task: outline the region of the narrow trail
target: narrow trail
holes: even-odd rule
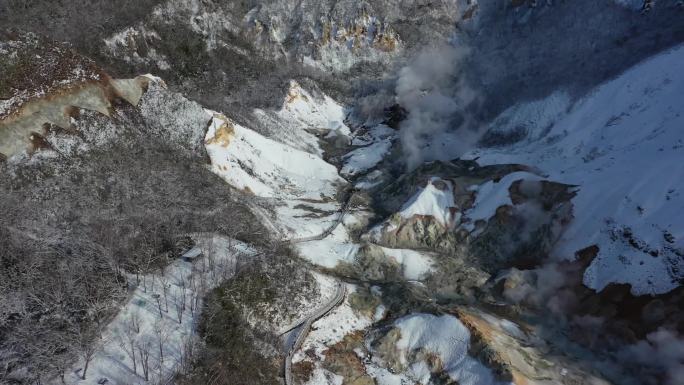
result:
[[[334,222],[324,231],[317,235],[306,237],[292,239],[287,241],[288,242],[294,244],[316,241],[322,240],[328,237],[343,221],[345,216],[348,212],[350,207],[351,200],[355,194],[352,192],[347,199],[342,207],[338,212],[338,215]]]
[[[285,359],[284,372],[285,385],[292,385],[293,383],[291,367],[292,365],[292,358],[304,342],[312,324],[317,320],[326,315],[336,307],[343,302],[346,295],[346,286],[343,282],[338,282],[335,294],[331,300],[316,310],[313,314],[306,318],[301,322],[290,329],[291,330],[301,325],[303,325],[292,347],[289,351]]]
[[[293,378],[291,369],[293,357],[303,344],[313,323],[326,315],[344,301],[346,294],[346,285],[341,280],[337,280],[337,286],[335,295],[326,303],[320,307],[311,315],[298,320],[281,329],[279,333],[281,336],[290,331],[302,326],[292,346],[286,354],[284,366],[284,375],[285,385],[293,385]],[[322,240],[330,236],[343,221],[351,206],[351,201],[354,196],[354,191],[352,190],[339,211],[335,221],[325,230],[320,234],[312,236],[292,239],[285,241],[292,244],[296,244]]]
[[[295,341],[285,357],[284,372],[285,385],[293,385],[291,366],[292,366],[292,358],[299,349],[305,340],[312,324],[317,320],[325,316],[336,307],[343,302],[346,295],[346,285],[341,281],[337,280],[337,286],[335,294],[329,301],[320,307],[312,314],[296,321],[290,324],[279,331],[279,334],[282,335],[299,327],[302,326],[296,337]],[[289,240],[291,244],[303,243],[313,241],[322,240],[331,235],[332,233],[342,222],[349,209],[351,198],[350,196],[340,211],[333,224],[320,234],[313,236]]]

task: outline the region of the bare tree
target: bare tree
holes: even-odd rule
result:
[[[179,321],[179,323],[182,323],[182,314],[186,311],[186,306],[187,286],[185,276],[181,275],[177,278],[177,282],[176,284],[178,288],[176,294],[176,309]]]
[[[155,293],[156,294],[152,294],[152,296],[155,300],[158,306],[158,309],[160,320],[163,316],[161,304],[161,297],[160,295]]]
[[[66,380],[65,378],[66,372],[71,362],[62,358],[63,357],[57,357],[53,356],[52,365],[59,378],[62,385],[66,385]]]
[[[227,229],[223,233],[232,233],[239,225],[252,229],[261,229],[256,216],[245,222],[239,212],[250,213],[243,203],[237,204],[233,198],[218,200],[218,209],[197,205],[196,193],[212,198],[221,193],[232,194],[231,190],[204,168],[192,166],[193,173],[188,174],[185,165],[176,170],[178,164],[194,164],[194,162],[166,162],[177,159],[167,151],[162,151],[165,160],[157,159],[158,143],[141,149],[147,160],[160,161],[153,166],[176,174],[182,182],[168,184],[165,178],[150,178],[141,166],[152,164],[146,160],[138,162],[134,152],[126,153],[131,141],[127,139],[117,144],[79,155],[74,162],[41,162],[30,167],[16,167],[16,176],[0,165],[0,279],[0,377],[23,370],[27,377],[35,377],[38,371],[27,372],[25,368],[37,366],[29,350],[31,344],[41,350],[41,339],[52,342],[60,334],[77,335],[67,324],[83,324],[90,328],[102,327],[125,298],[127,272],[138,276],[135,283],[131,277],[131,286],[137,282],[148,293],[164,294],[148,276],[166,261],[164,256],[171,251],[169,239],[174,232],[196,232],[202,227]],[[94,350],[80,348],[82,344],[75,338],[68,343],[68,349],[58,349],[43,354],[45,361],[40,362],[42,381],[53,375],[42,370],[61,372],[65,367],[56,360],[64,356],[84,367],[78,376],[91,376],[86,382],[92,382],[95,375],[91,362]],[[142,372],[141,353],[137,346],[133,346],[135,365]],[[48,182],[47,176],[58,170],[71,178],[61,178]],[[212,183],[213,193],[209,194],[198,188],[204,180]],[[202,215],[202,225],[188,224],[184,219]],[[138,345],[141,338],[139,321],[132,318],[131,323],[136,331]],[[16,331],[24,326],[38,337],[32,338]],[[85,338],[88,345],[99,342],[97,332],[93,339]],[[166,223],[166,230],[155,230],[155,223]],[[166,299],[161,313],[170,311]],[[162,187],[163,195],[149,187]],[[203,289],[195,292],[207,292],[205,282],[200,285]],[[132,128],[134,134],[147,127]],[[74,191],[82,191],[78,198],[74,200]],[[194,310],[199,299],[195,297],[192,303]],[[49,191],[51,200],[43,199]],[[48,360],[55,360],[53,370]],[[152,335],[152,349],[156,348]],[[36,383],[30,378],[26,383]],[[168,346],[165,354],[170,357]]]
[[[143,250],[141,250],[142,256],[140,260],[140,264],[142,271],[143,275],[142,277],[143,291],[147,293],[147,275],[151,272],[152,268],[158,259],[156,253],[157,247],[157,240],[153,236],[145,235],[143,243]],[[151,290],[153,290],[154,284],[154,279],[152,275]]]
[[[176,282],[176,286],[181,289],[183,297],[186,293],[186,291],[187,289],[185,277],[182,275],[181,275],[177,278]]]
[[[168,339],[168,332],[164,326],[161,318],[156,320],[155,319],[154,328],[154,332],[157,338],[157,342],[159,355],[159,361],[161,365],[164,361],[164,345]]]
[[[76,328],[76,341],[81,357],[85,363],[81,375],[82,380],[86,379],[88,367],[98,349],[98,345],[95,343],[95,339],[99,336],[95,329],[87,328],[87,325],[78,325]]]
[[[186,306],[185,304],[186,302],[185,296],[182,290],[177,290],[181,293],[177,292],[176,294],[174,302],[175,302],[175,306],[177,317],[179,324],[182,324],[183,313],[184,313]]]
[[[149,361],[150,353],[152,346],[152,342],[148,337],[143,337],[141,341],[137,345],[140,358],[140,363],[142,368],[145,381],[149,381],[149,368],[150,370]]]
[[[126,353],[132,361],[132,368],[134,373],[137,374],[137,359],[136,355],[137,333],[131,326],[129,322],[125,327],[120,338],[120,346]]]
[[[215,283],[216,279],[216,251],[217,245],[215,244],[215,240],[213,235],[209,240],[207,245],[203,249],[204,258],[202,259],[203,263],[203,267],[205,267],[204,273],[210,272],[211,276],[212,283]]]
[[[199,348],[199,342],[197,338],[193,334],[184,342],[180,348],[180,352],[178,364],[179,372],[182,374],[187,374],[192,368],[192,360],[196,353]]]
[[[102,330],[103,326],[102,322],[103,320],[103,316],[107,314],[109,309],[112,307],[112,298],[106,293],[98,288],[89,290],[90,295],[85,297],[85,301],[87,305],[89,316],[96,322],[97,329]]]
[[[134,311],[129,315],[127,323],[127,327],[129,328],[136,333],[140,333],[140,317],[138,312]]]
[[[188,301],[189,301],[190,311],[192,317],[194,318],[196,314],[196,309],[198,305],[198,296],[196,291],[192,290],[190,293]]]
[[[207,275],[206,270],[202,271],[199,277],[198,289],[199,287],[198,295],[201,296],[205,295],[207,293],[208,289]]]
[[[66,383],[65,376],[67,370],[76,357],[70,354],[60,354],[68,351],[74,342],[73,335],[67,334],[57,334],[50,330],[42,331],[27,327],[18,330],[18,335],[8,336],[10,340],[11,345],[16,345],[15,352],[20,354],[24,353],[29,355],[33,364],[32,369],[39,377],[35,380],[39,384],[41,375],[57,376],[63,385]],[[22,340],[25,341],[31,341],[25,346],[16,346]],[[8,365],[8,361],[3,364]]]
[[[192,271],[189,277],[189,281],[190,291],[189,302],[191,315],[194,317],[195,315],[197,291],[198,291],[198,286],[196,277],[197,271],[193,265]]]
[[[168,293],[169,285],[168,278],[166,273],[166,269],[163,268],[159,270],[159,280],[162,290],[165,308],[165,312],[168,312]]]

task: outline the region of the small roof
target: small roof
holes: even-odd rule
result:
[[[181,257],[184,259],[194,259],[201,255],[202,253],[201,249],[199,247],[195,246],[189,250],[184,253]]]

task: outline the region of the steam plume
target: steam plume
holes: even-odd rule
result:
[[[477,131],[471,129],[474,125],[474,114],[467,109],[478,99],[476,93],[467,86],[460,75],[463,62],[467,54],[467,49],[458,49],[449,45],[444,45],[427,49],[421,53],[408,65],[400,70],[395,90],[397,103],[407,110],[408,118],[400,124],[402,146],[406,159],[407,168],[411,170],[426,161],[454,159],[473,147],[481,135]]]

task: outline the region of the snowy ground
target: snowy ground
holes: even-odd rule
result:
[[[379,124],[362,135],[356,136],[352,141],[352,145],[361,147],[353,150],[342,158],[343,166],[340,173],[345,176],[355,176],[366,172],[380,163],[391,148],[393,143],[397,136],[397,132],[384,124]]]
[[[472,208],[464,213],[464,216],[468,218],[468,223],[463,226],[471,232],[474,228],[475,221],[483,220],[488,220],[494,216],[498,208],[505,205],[513,205],[510,196],[509,189],[512,183],[519,180],[530,181],[535,181],[544,179],[536,175],[526,172],[515,172],[507,175],[498,181],[487,181],[481,185],[475,186],[472,190],[476,192],[476,198]]]
[[[232,122],[228,116],[208,110],[210,122],[205,141],[206,148],[210,158],[212,170],[232,186],[270,200],[275,208],[275,223],[284,239],[298,239],[320,235],[338,220],[341,205],[334,197],[347,182],[338,174],[336,167],[324,161],[318,138],[312,132],[336,136],[349,136],[350,130],[344,123],[345,109],[327,96],[315,97],[299,86],[296,82],[292,82],[285,101],[279,111],[254,111],[257,118],[268,121],[273,128],[272,137],[267,137],[255,131]]]
[[[315,128],[326,130],[337,135],[349,135],[349,130],[344,124],[344,108],[327,97],[316,99],[294,82],[282,109],[275,113],[288,128],[289,136],[280,136],[274,140],[233,122],[227,116],[207,110],[208,129],[205,139],[205,146],[211,160],[211,169],[233,187],[250,192],[259,197],[270,199],[276,207],[277,215],[276,225],[285,237],[291,239],[319,235],[338,220],[341,206],[334,198],[339,187],[346,183],[338,174],[336,168],[322,159],[318,139],[306,130]],[[80,361],[66,377],[67,384],[90,384],[107,379],[107,384],[131,385],[157,383],[171,376],[187,357],[186,352],[195,332],[196,321],[204,293],[233,276],[238,258],[247,258],[256,252],[245,244],[218,236],[197,235],[196,240],[205,255],[194,262],[177,260],[163,271],[129,279],[133,288],[129,300],[107,326],[88,365],[85,381],[80,378],[86,361]],[[315,274],[323,297],[313,300],[312,304],[328,300],[335,290],[335,282],[331,279]],[[310,142],[316,144],[314,153],[286,144],[289,140],[296,142]],[[135,363],[131,353],[135,351]]]
[[[347,284],[347,295],[343,303],[324,317],[313,323],[311,330],[301,348],[293,357],[293,363],[299,362],[308,358],[304,352],[310,351],[314,353],[316,357],[316,363],[322,362],[325,358],[324,352],[332,345],[341,341],[347,335],[355,331],[366,329],[372,325],[373,320],[360,315],[355,312],[349,303],[349,294],[353,293],[356,289],[355,285]],[[342,377],[336,375],[316,365],[312,378],[305,384],[310,385],[342,384]]]
[[[258,109],[254,111],[255,117],[261,121],[264,126],[269,127],[268,137],[295,149],[302,150],[313,154],[320,158],[324,154],[319,145],[319,139],[315,134],[325,134],[329,137],[341,136],[346,137],[350,135],[350,129],[344,123],[347,113],[344,107],[326,95],[315,97],[309,92],[301,87],[296,81],[291,81],[289,86],[288,93],[279,110],[275,111]]]
[[[599,254],[585,273],[584,284],[599,291],[612,282],[631,284],[633,294],[657,294],[667,292],[680,285],[684,263],[680,253],[684,245],[684,222],[680,219],[684,209],[684,99],[684,73],[680,69],[684,59],[684,47],[680,46],[640,64],[573,104],[563,94],[554,94],[545,99],[516,106],[502,114],[498,121],[502,125],[496,129],[505,132],[523,126],[527,131],[526,137],[519,142],[500,148],[477,149],[465,157],[478,158],[479,164],[520,163],[538,167],[551,180],[579,186],[578,195],[573,199],[575,218],[563,235],[553,254],[558,258],[573,258],[576,251],[595,244],[600,248]]]
[[[344,108],[327,97],[315,98],[294,82],[280,111],[256,111],[265,119],[277,119],[284,128],[279,134],[269,137],[235,123],[225,115],[208,110],[205,144],[213,172],[234,187],[251,193],[272,203],[275,210],[274,223],[284,239],[302,241],[293,243],[303,257],[318,266],[333,268],[341,262],[353,263],[361,247],[352,240],[346,226],[355,226],[352,216],[340,218],[342,206],[335,198],[338,189],[346,183],[335,167],[323,160],[317,138],[310,131],[326,132],[330,136],[349,135],[349,128],[344,125]],[[169,267],[164,275],[154,274],[144,277],[145,283],[134,290],[130,300],[107,328],[98,351],[90,364],[86,384],[106,377],[111,384],[134,385],[148,383],[170,376],[183,360],[185,345],[193,336],[197,312],[185,309],[180,320],[174,306],[182,298],[199,298],[209,288],[232,276],[236,256],[253,253],[249,246],[216,238],[200,238],[199,242],[205,250],[212,249],[215,263],[208,264],[205,257],[193,264],[178,261]],[[467,339],[462,326],[455,318],[432,320],[423,315],[397,323],[406,336],[400,342],[400,350],[431,349],[443,359],[450,375],[463,383],[492,383],[489,371],[467,355]],[[352,332],[369,328],[386,314],[384,308],[379,305],[372,320],[353,311],[347,296],[342,304],[314,323],[301,348],[294,356],[293,363],[306,359],[304,351],[314,351],[317,363],[310,385],[341,384],[342,378],[322,369],[319,364],[325,358],[323,352]],[[403,218],[432,215],[442,224],[453,227],[458,221],[451,182],[433,177],[400,211]],[[392,145],[397,133],[388,127],[380,125],[353,139],[353,144],[360,147],[344,158],[343,174],[354,175],[368,172],[380,162]],[[400,266],[405,277],[410,280],[422,280],[434,268],[430,256],[411,250],[382,248],[383,253]],[[413,365],[403,374],[391,374],[377,362],[368,361],[366,370],[382,384],[407,384],[411,381],[425,382],[425,368]],[[315,273],[321,292],[321,298],[312,299],[311,304],[324,303],[335,294],[336,280]],[[133,371],[128,337],[134,338],[133,350],[149,352],[149,382],[145,382],[140,357]],[[157,297],[162,280],[170,284],[167,300],[163,300],[163,292]],[[140,332],[131,332],[131,320],[134,314],[140,325]],[[76,370],[68,379],[70,384],[81,383]],[[432,340],[428,335],[433,327],[441,330]],[[202,291],[193,286],[199,281],[206,281]],[[327,233],[335,224],[334,230],[322,239],[315,239],[318,235]],[[159,341],[163,342],[163,361],[158,351]],[[280,329],[284,334],[298,321]],[[347,285],[348,293],[356,291],[355,285]],[[507,190],[506,181],[500,181],[501,190]],[[285,334],[285,345],[293,340]]]
[[[250,258],[255,252],[249,245],[228,238],[203,234],[193,237],[204,254],[192,263],[179,259],[162,271],[137,278],[133,275],[127,277],[133,288],[129,299],[106,328],[89,364],[85,380],[81,379],[84,363],[80,361],[66,377],[67,384],[93,384],[105,379],[112,385],[132,385],[154,383],[175,373],[176,368],[186,359],[185,353],[192,338],[202,299],[205,293],[233,275],[239,259]],[[148,381],[145,381],[144,366],[142,357],[148,356]],[[133,350],[136,355],[135,369],[130,354]]]
[[[316,236],[324,232],[330,227],[337,222],[339,218],[341,206],[337,201],[318,201],[293,199],[278,202],[280,205],[276,207],[276,212],[277,220],[283,231],[288,239],[297,239]]]
[[[359,245],[351,241],[345,226],[337,226],[331,235],[322,240],[318,240],[297,244],[297,248],[302,256],[317,265],[329,268],[333,268],[340,262],[352,262],[356,256],[359,249]]]
[[[332,299],[336,292],[337,284],[333,278],[316,272],[312,272],[318,285],[321,297],[315,299],[315,304],[312,303],[311,310],[300,316],[300,317],[289,324],[282,327],[278,333],[279,335],[292,330],[295,326],[300,324],[305,320],[322,304],[326,303]],[[287,336],[284,340],[288,340]]]
[[[332,198],[336,192],[336,184],[344,184],[343,180],[338,176],[336,168],[315,155],[280,143],[230,121],[226,116],[211,112],[211,123],[206,135],[206,148],[212,163],[212,170],[229,184],[241,190],[246,190],[260,197],[274,198],[320,199],[324,197]]]
[[[459,219],[453,216],[451,209],[456,207],[454,202],[453,189],[451,182],[432,177],[428,182],[426,186],[419,191],[410,199],[404,204],[399,213],[403,218],[410,218],[414,216],[431,216],[444,226],[451,226]]]
[[[395,346],[401,364],[406,369],[398,372],[388,368],[387,364],[375,354],[370,340],[366,340],[366,347],[372,355],[367,356],[361,351],[356,352],[363,364],[366,372],[380,385],[401,385],[428,384],[431,376],[430,366],[426,360],[430,357],[437,357],[444,371],[454,380],[463,385],[486,385],[503,384],[495,380],[492,372],[478,361],[468,355],[470,340],[470,332],[458,319],[450,315],[436,316],[429,314],[411,314],[395,321],[393,326],[399,330],[400,337]],[[313,352],[318,363],[324,359],[326,350],[352,332],[366,329],[383,316],[383,307],[378,307],[379,315],[373,320],[357,315],[346,301],[329,315],[315,323],[306,341],[293,361],[311,360],[304,352]],[[312,375],[305,385],[339,385],[344,379],[316,365]],[[425,359],[412,358],[419,352]],[[350,284],[349,289],[354,289]]]
[[[576,251],[595,244],[599,246],[599,254],[585,273],[584,281],[587,286],[599,290],[611,282],[630,283],[633,294],[655,294],[667,292],[680,285],[684,268],[684,223],[679,219],[684,211],[684,115],[684,100],[680,97],[684,86],[684,73],[678,69],[684,61],[684,47],[679,47],[646,61],[575,102],[564,93],[556,93],[544,99],[518,105],[504,112],[493,124],[502,132],[525,129],[525,137],[516,143],[500,147],[474,149],[463,158],[477,160],[480,165],[520,163],[534,167],[541,175],[524,172],[513,173],[497,181],[491,181],[475,187],[476,201],[473,208],[463,213],[470,224],[478,220],[491,218],[499,206],[511,204],[509,190],[510,184],[519,179],[536,181],[544,179],[578,186],[573,209],[574,218],[553,253],[555,258],[573,258]],[[447,373],[460,384],[496,384],[491,371],[467,354],[470,335],[467,329],[454,317],[413,314],[396,321],[402,335],[397,345],[408,368],[402,373],[390,372],[377,358],[365,363],[366,371],[381,385],[425,384],[430,376],[427,362],[410,362],[407,355],[418,350],[430,352],[440,358]],[[373,322],[360,319],[345,304],[333,314],[318,321],[297,357],[304,360],[303,352],[311,348],[320,361],[326,346],[341,340],[340,329],[348,333]],[[445,224],[455,220],[447,216],[454,204],[446,189],[434,187],[432,181],[402,207],[401,216],[430,215]],[[354,246],[343,231],[337,231],[331,238],[299,248],[315,263],[330,267],[339,260],[350,261]],[[370,138],[355,140],[354,145],[364,146],[345,157],[345,173],[349,175],[367,172],[377,163],[375,157],[366,151],[381,143]],[[343,379],[317,366],[308,384],[341,384]],[[430,264],[417,257],[414,274],[423,274]],[[504,324],[504,328],[514,335],[521,332],[514,324]],[[407,256],[385,251],[398,261],[405,261]],[[372,185],[372,177],[362,183]]]
[[[324,352],[330,346],[341,341],[348,334],[358,330],[362,330],[370,326],[373,320],[365,317],[354,312],[349,302],[350,295],[356,291],[356,286],[351,284],[347,284],[347,295],[343,303],[324,317],[313,323],[310,331],[302,347],[299,351],[293,358],[293,362],[298,362],[305,358],[304,352],[310,350],[314,352],[319,359],[324,359]]]
[[[394,326],[399,329],[401,338],[396,342],[396,348],[399,353],[400,364],[407,366],[407,370],[401,373],[393,373],[384,367],[384,363],[375,357],[367,366],[380,385],[428,384],[431,377],[430,366],[426,360],[412,360],[408,358],[411,354],[419,351],[428,355],[433,355],[437,357],[444,371],[460,385],[491,385],[499,383],[494,378],[492,372],[478,361],[468,355],[468,350],[470,342],[470,332],[457,318],[450,315],[437,316],[429,314],[412,314],[395,321]]]
[[[383,247],[381,247],[384,254],[389,258],[397,262],[401,267],[404,277],[409,280],[420,280],[426,277],[433,269],[433,260],[423,252],[407,249],[394,249]]]

